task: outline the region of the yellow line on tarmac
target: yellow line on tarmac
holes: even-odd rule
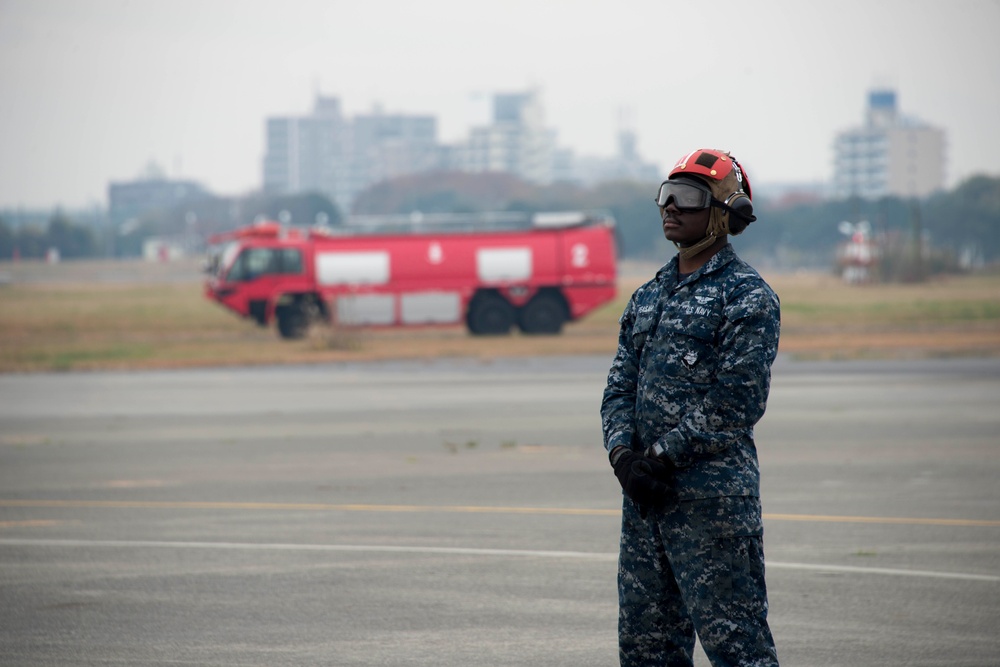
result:
[[[19,521],[0,521],[0,529],[16,527],[48,527],[64,523],[63,521],[55,520],[23,520]]]
[[[239,502],[167,501],[52,500],[42,499],[32,500],[0,499],[0,507],[69,508],[167,509],[250,510],[354,512],[508,514],[576,516],[619,516],[620,509],[554,508],[487,506],[462,506],[351,504]],[[883,517],[764,513],[764,520],[824,523],[856,523],[894,525],[957,526],[973,527],[1000,527],[1000,520],[986,520],[931,518]]]
[[[599,516],[615,516],[621,513],[619,509],[555,508],[466,506],[379,505],[369,504],[274,503],[248,502],[153,501],[45,500],[0,500],[0,507],[96,508],[173,509],[271,510],[294,511],[333,511],[417,513],[472,513]]]

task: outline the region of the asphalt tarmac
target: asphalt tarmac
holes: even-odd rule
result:
[[[26,667],[111,665],[578,666],[617,664],[615,587],[620,491],[602,450],[598,410],[609,359],[587,357],[494,362],[454,361],[148,372],[0,375],[0,664]],[[806,363],[778,359],[767,415],[758,427],[772,628],[783,666],[997,665],[1000,651],[1000,359]]]

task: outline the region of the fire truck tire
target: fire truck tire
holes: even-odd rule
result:
[[[308,331],[310,322],[307,307],[301,302],[294,302],[294,303],[278,307],[276,310],[277,328],[279,333],[282,338],[290,340],[300,339],[304,337]]]
[[[516,319],[516,312],[514,308],[505,298],[494,292],[481,292],[471,300],[467,317],[467,325],[470,332],[476,335],[503,335],[508,334]]]
[[[249,313],[253,320],[261,327],[265,327],[268,325],[266,312],[267,308],[267,300],[251,300],[249,303]]]
[[[518,311],[518,326],[523,333],[530,334],[555,335],[561,332],[563,324],[568,319],[567,306],[559,293],[545,292],[540,292]]]

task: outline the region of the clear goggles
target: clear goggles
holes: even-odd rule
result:
[[[712,199],[712,192],[706,187],[702,187],[689,181],[669,180],[661,184],[656,201],[659,207],[666,207],[672,197],[676,208],[683,209],[700,210],[710,206]]]

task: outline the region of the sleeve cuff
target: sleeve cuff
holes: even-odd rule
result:
[[[631,433],[623,432],[619,432],[611,435],[608,439],[605,446],[609,453],[617,447],[623,446],[631,450],[632,435]]]
[[[658,457],[666,460],[678,468],[688,467],[691,463],[690,457],[683,454],[681,440],[676,433],[676,431],[670,431],[654,443],[653,447],[657,453]]]

